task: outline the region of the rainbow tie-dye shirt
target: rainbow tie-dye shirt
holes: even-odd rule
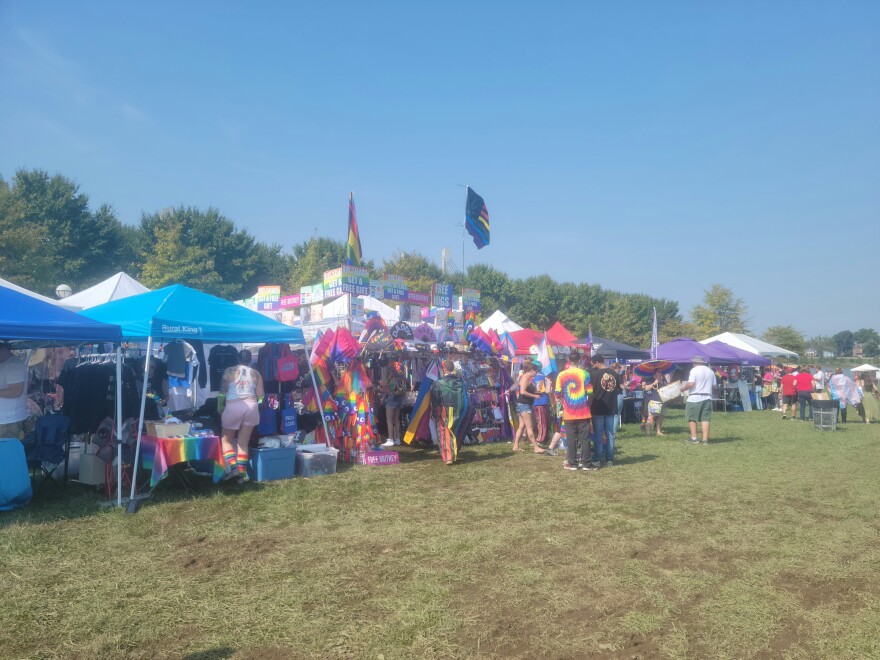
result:
[[[559,373],[556,380],[555,391],[558,399],[562,404],[564,420],[574,420],[589,419],[591,415],[589,404],[589,398],[592,393],[593,389],[588,372],[578,367],[571,367]]]

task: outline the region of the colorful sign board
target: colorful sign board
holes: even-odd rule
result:
[[[461,304],[463,311],[480,311],[480,291],[476,289],[472,289],[464,287],[462,289]]]
[[[441,283],[434,283],[432,287],[430,306],[444,308],[451,308],[453,299],[453,285]]]
[[[294,294],[287,296],[282,296],[280,299],[280,309],[290,309],[298,307],[301,305],[301,294]]]
[[[385,274],[383,279],[384,289],[384,295],[385,299],[401,302],[406,302],[408,291],[406,284],[401,276],[389,274]]]

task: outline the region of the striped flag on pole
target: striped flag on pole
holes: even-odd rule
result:
[[[362,250],[356,218],[355,206],[353,200],[353,193],[350,193],[349,208],[348,231],[348,238],[346,246],[346,265],[361,266],[362,256]]]

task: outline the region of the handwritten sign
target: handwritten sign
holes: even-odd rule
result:
[[[399,464],[399,456],[398,452],[388,451],[383,451],[379,452],[365,452],[363,465],[368,465],[375,466],[394,465]]]

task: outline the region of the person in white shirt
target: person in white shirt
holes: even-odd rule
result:
[[[10,438],[21,439],[23,432],[23,422],[28,416],[26,385],[27,367],[23,362],[12,355],[10,343],[0,341],[0,438]]]
[[[816,391],[820,392],[824,391],[826,378],[824,372],[821,367],[817,367],[817,372],[813,375],[814,385]]]
[[[704,445],[708,444],[712,409],[712,395],[715,382],[715,374],[706,364],[704,358],[700,356],[695,356],[692,361],[694,365],[688,377],[688,381],[684,383],[681,389],[689,392],[686,404],[686,418],[689,424],[690,432],[690,437],[688,441],[695,444],[700,443]],[[702,443],[697,437],[697,422],[701,423],[702,437]]]

